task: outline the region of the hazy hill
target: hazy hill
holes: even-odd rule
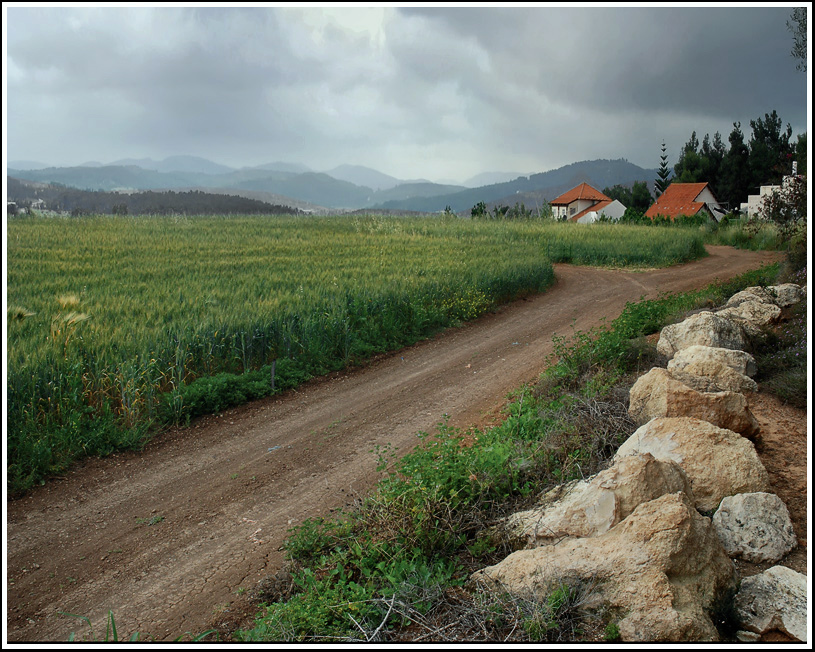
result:
[[[16,178],[49,183],[56,183],[80,189],[108,191],[118,189],[148,190],[153,189],[171,189],[183,186],[198,185],[196,175],[185,173],[164,173],[146,169],[133,165],[126,166],[76,167],[55,167],[36,170],[22,170],[9,168],[7,174]]]
[[[37,161],[23,160],[17,160],[15,161],[9,161],[7,166],[11,169],[12,168],[19,170],[33,170],[42,169],[48,167],[48,164],[42,163]]]
[[[523,176],[528,176],[525,174],[514,172],[485,172],[469,178],[461,184],[468,188],[473,188],[482,186],[508,182]]]
[[[475,188],[428,198],[417,198],[382,202],[381,208],[437,212],[442,211],[448,206],[455,212],[467,211],[480,202],[489,203],[500,201],[505,204],[515,204],[526,193],[532,193],[549,201],[582,182],[588,183],[599,190],[616,184],[629,185],[636,181],[647,181],[652,188],[657,169],[644,169],[623,159],[614,160],[600,159],[598,160],[577,162],[551,171],[518,178],[512,181]]]
[[[340,165],[324,173],[336,179],[349,182],[359,186],[369,187],[374,190],[387,190],[394,187],[404,182],[396,178],[367,167],[355,165]]]
[[[260,190],[299,199],[303,201],[334,208],[356,208],[365,206],[373,192],[371,188],[358,186],[354,184],[336,179],[326,174],[314,172],[292,175],[284,179],[274,177],[258,178],[230,185],[239,188],[251,190]]]
[[[233,168],[213,162],[207,159],[195,156],[181,155],[168,157],[158,162],[150,158],[138,159],[124,159],[111,163],[112,166],[127,166],[134,165],[149,170],[166,173],[178,172],[215,175],[231,172]]]
[[[332,171],[333,175],[302,170],[305,166],[278,162],[237,170],[195,157],[171,157],[155,164],[162,168],[181,167],[185,170],[163,171],[132,165],[87,166],[30,170],[10,167],[7,174],[17,178],[90,190],[171,190],[185,188],[211,189],[261,192],[285,198],[291,206],[295,201],[333,209],[392,209],[398,211],[440,212],[449,206],[456,212],[468,211],[479,202],[513,204],[517,201],[530,205],[551,199],[585,180],[599,190],[618,184],[630,186],[634,181],[646,181],[651,189],[658,172],[654,169],[643,169],[623,159],[583,161],[549,171],[473,188],[422,181],[406,182],[362,166],[340,166]],[[369,181],[365,184],[352,182],[351,178]],[[140,159],[140,163],[147,166],[150,159]]]
[[[336,209],[334,209],[293,198],[265,191],[236,188],[209,188],[193,187],[179,190],[194,190],[203,191],[214,194],[228,195],[242,197],[259,201],[274,205],[284,205],[308,213],[322,215],[336,213]]]
[[[457,185],[445,185],[428,182],[420,182],[418,183],[402,183],[392,188],[375,192],[370,199],[368,206],[378,205],[386,202],[404,200],[408,200],[411,198],[427,198],[445,194],[455,193],[467,189],[463,186]]]
[[[314,172],[309,167],[299,163],[279,162],[273,162],[255,166],[248,166],[241,169],[244,170],[268,170],[300,174],[298,173]]]
[[[15,202],[20,210],[29,207],[36,200],[43,200],[45,210],[76,214],[112,214],[124,212],[130,214],[283,214],[296,213],[299,207],[294,206],[283,198],[264,196],[251,197],[240,193],[215,193],[192,189],[161,191],[149,190],[125,193],[101,191],[92,191],[58,185],[46,184],[7,177],[8,200]]]

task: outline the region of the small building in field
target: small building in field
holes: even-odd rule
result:
[[[591,224],[601,218],[606,218],[614,221],[618,221],[626,211],[626,207],[617,199],[601,202],[586,210],[577,215],[575,221],[582,224]]]
[[[551,204],[554,218],[561,220],[566,220],[584,223],[595,221],[604,210],[607,216],[617,220],[625,211],[625,207],[618,201],[612,199],[586,183],[583,183],[552,200]]]
[[[765,200],[774,193],[780,192],[787,189],[797,177],[797,161],[793,161],[791,175],[785,175],[782,180],[781,185],[766,185],[760,186],[758,195],[749,195],[747,202],[740,204],[740,213],[751,218],[762,217],[764,212]]]
[[[718,221],[727,213],[726,209],[714,196],[707,182],[699,183],[673,183],[662,193],[654,204],[646,211],[645,216],[653,219],[659,216],[667,217],[672,220],[680,216],[692,216],[704,213]]]
[[[770,195],[774,192],[780,191],[781,185],[765,185],[760,187],[758,195],[748,195],[748,201],[740,204],[740,212],[748,217],[752,218],[760,216],[763,208],[764,198]]]

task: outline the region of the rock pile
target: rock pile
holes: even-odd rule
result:
[[[662,330],[656,349],[671,359],[667,369],[655,368],[639,378],[630,391],[630,416],[641,425],[618,450],[609,468],[588,479],[563,485],[547,493],[536,508],[511,516],[507,524],[521,548],[497,564],[474,573],[471,581],[527,598],[543,597],[557,585],[580,583],[591,588],[597,602],[616,615],[622,641],[662,642],[715,641],[720,638],[711,616],[734,594],[742,641],[755,640],[773,629],[797,640],[806,641],[806,577],[779,565],[760,575],[740,582],[732,559],[776,563],[797,545],[787,507],[769,489],[769,477],[751,442],[759,436],[759,426],[749,410],[744,394],[755,390],[756,360],[745,350],[751,334],[780,318],[782,308],[802,300],[805,290],[793,283],[767,288],[754,287],[735,294],[721,310],[700,312]]]

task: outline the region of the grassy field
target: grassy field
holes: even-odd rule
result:
[[[442,329],[477,317],[503,302],[546,288],[553,280],[552,262],[624,266],[663,266],[703,256],[700,232],[689,230],[517,222],[482,222],[450,218],[139,217],[17,218],[8,221],[8,487],[19,492],[63,469],[78,457],[143,445],[151,428],[270,394],[273,362],[276,392],[312,377],[418,341]]]

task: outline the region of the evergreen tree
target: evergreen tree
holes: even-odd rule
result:
[[[725,202],[733,209],[737,208],[740,204],[746,201],[750,191],[750,152],[744,141],[744,135],[741,130],[739,122],[734,122],[732,131],[729,137],[729,149],[722,160],[718,198],[721,202]]]
[[[749,121],[753,131],[749,143],[750,157],[750,175],[752,188],[756,189],[762,185],[778,185],[784,176],[790,174],[794,148],[789,143],[793,128],[788,124],[785,130],[782,129],[782,121],[774,109],[771,114],[765,114],[764,119],[760,118]]]
[[[681,183],[694,183],[702,180],[703,172],[702,162],[698,152],[699,142],[695,131],[693,131],[690,139],[685,145],[681,151],[679,159],[677,163],[674,167],[674,174],[675,180]]]
[[[653,199],[645,181],[640,181],[638,182],[634,182],[631,193],[632,199],[631,207],[636,210],[643,212],[647,211],[653,202]]]
[[[797,171],[799,175],[807,175],[807,134],[805,133],[798,136],[795,155],[797,162]]]
[[[613,200],[617,200],[626,207],[630,207],[632,204],[632,193],[630,189],[620,184],[615,184],[612,188],[607,187],[602,190],[602,193]]]
[[[653,204],[653,199],[645,181],[635,181],[630,189],[620,184],[617,184],[610,188],[607,187],[603,189],[602,193],[612,199],[617,200],[627,208],[632,208],[639,212],[644,212]]]
[[[718,197],[718,191],[721,185],[720,180],[722,162],[727,151],[722,141],[720,133],[715,132],[712,146],[708,134],[705,135],[699,154],[701,161],[701,166],[702,170],[701,177],[698,181],[706,181],[710,186],[713,193]]]
[[[655,181],[655,194],[657,198],[665,191],[670,184],[669,178],[671,174],[667,164],[668,157],[666,153],[666,146],[664,140],[661,147],[660,166],[658,170],[658,177]]]
[[[720,179],[722,162],[727,152],[719,132],[715,133],[711,144],[710,135],[706,133],[700,146],[694,131],[690,140],[684,146],[678,162],[675,167],[675,179],[682,183],[692,183],[707,182],[716,195],[721,185]]]

